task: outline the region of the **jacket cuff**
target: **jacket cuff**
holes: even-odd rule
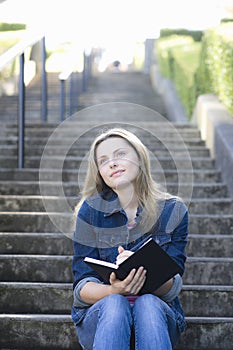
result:
[[[182,277],[178,274],[176,274],[173,278],[173,284],[171,288],[165,295],[161,296],[161,299],[166,302],[169,303],[178,296],[182,288],[183,284]]]
[[[80,292],[84,285],[88,282],[102,283],[100,280],[94,277],[87,277],[79,281],[75,287],[74,292],[74,300],[73,305],[76,307],[81,308],[88,307],[91,305],[85,302],[81,299]]]

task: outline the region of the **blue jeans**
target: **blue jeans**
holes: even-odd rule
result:
[[[97,302],[89,308],[82,322],[76,326],[76,330],[80,343],[85,350],[130,350],[131,330],[134,329],[135,345],[135,350],[170,350],[178,341],[180,333],[177,324],[174,312],[168,305],[159,298],[151,294],[146,294],[141,296],[137,299],[132,307],[125,297],[117,294],[106,297]]]

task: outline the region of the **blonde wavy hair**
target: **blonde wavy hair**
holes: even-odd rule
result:
[[[81,195],[81,199],[75,208],[74,216],[76,217],[82,204],[86,199],[103,191],[107,186],[100,175],[97,164],[96,155],[96,150],[99,144],[109,138],[114,137],[118,137],[126,140],[131,147],[136,151],[139,159],[139,172],[135,184],[136,193],[138,198],[139,204],[143,209],[143,213],[140,224],[146,226],[149,231],[155,223],[158,213],[158,200],[163,200],[171,196],[166,192],[161,190],[160,186],[153,180],[151,173],[149,152],[145,145],[140,140],[136,135],[125,129],[119,128],[112,128],[96,137],[90,149],[88,163],[87,173]]]

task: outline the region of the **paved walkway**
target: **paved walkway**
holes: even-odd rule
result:
[[[163,101],[159,94],[155,92],[151,85],[149,76],[143,73],[137,72],[128,72],[126,73],[103,73],[90,79],[86,92],[81,95],[79,99],[79,107],[84,108],[104,103],[123,102],[138,104],[156,111],[165,117],[166,113]]]

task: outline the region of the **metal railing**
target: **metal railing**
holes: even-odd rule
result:
[[[41,79],[41,118],[43,122],[47,122],[47,76],[45,64],[46,64],[46,54],[45,35],[37,34],[23,39],[18,43],[0,56],[0,71],[15,59],[19,58],[19,68],[18,91],[18,169],[24,168],[25,138],[25,84],[24,80],[25,52],[26,50],[41,41],[41,65],[40,69]],[[70,84],[69,91],[69,116],[72,115],[74,107],[78,108],[78,87],[75,93],[74,84],[74,78],[75,66],[77,63],[77,58],[73,52],[72,58],[72,62],[67,62],[67,68],[59,74],[59,79],[61,83],[60,94],[60,118],[62,122],[65,118],[66,110],[66,95],[65,82],[69,79]],[[80,85],[82,84],[82,92],[86,91],[88,81],[91,75],[92,65],[92,57],[91,50],[88,55],[84,50],[83,57],[83,64],[82,81]],[[76,106],[74,106],[73,100],[75,95]]]
[[[75,70],[75,66],[78,64],[74,58],[73,62],[68,61],[67,66],[68,68],[61,72],[58,77],[60,81],[60,117],[61,121],[65,121],[66,111],[66,87],[65,85],[66,81],[69,81],[69,105],[68,116],[72,116],[74,108],[78,108],[78,95],[79,91],[78,84],[78,79],[75,80],[74,76]],[[92,60],[91,53],[87,54],[84,50],[83,55],[83,60],[82,83],[82,92],[85,92],[87,88],[87,83],[91,76],[92,64]],[[74,105],[74,96],[76,103]],[[75,82],[76,84],[76,92],[75,89]]]
[[[18,168],[24,168],[24,140],[25,118],[25,88],[24,77],[25,53],[26,49],[41,41],[41,93],[41,103],[42,109],[41,113],[43,122],[47,121],[47,84],[45,64],[46,58],[46,54],[45,37],[43,34],[35,35],[35,34],[26,37],[14,46],[8,50],[0,56],[0,71],[15,59],[19,58],[19,63],[20,70],[19,70],[18,93]]]

